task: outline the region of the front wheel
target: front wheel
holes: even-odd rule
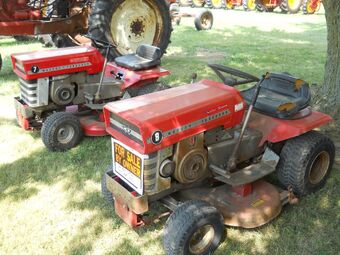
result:
[[[65,151],[70,149],[74,147],[79,144],[79,143],[83,137],[83,132],[78,118],[71,113],[63,112],[56,112],[51,115],[47,118],[43,124],[41,131],[41,135],[43,143],[49,150],[54,151]]]
[[[170,255],[194,255],[212,254],[220,244],[224,237],[224,229],[223,218],[216,208],[204,201],[198,200],[191,200],[180,205],[170,216],[165,224],[163,242],[166,253]]]
[[[210,11],[206,10],[202,10],[204,11],[199,12],[195,17],[194,23],[196,28],[198,31],[203,30],[209,30],[212,28],[213,22],[213,15]]]
[[[277,166],[277,172],[279,181],[287,188],[292,187],[294,193],[298,195],[306,195],[318,190],[324,186],[331,171],[333,165],[335,154],[335,148],[333,142],[326,136],[316,131],[312,131],[286,141],[280,153],[280,159]]]
[[[292,14],[293,14],[297,13],[300,9],[302,4],[302,0],[284,0],[287,7],[287,11]]]
[[[254,11],[256,8],[256,4],[255,0],[242,0],[242,5],[244,9],[244,10],[249,11]]]
[[[304,0],[303,3],[303,7],[302,7],[304,15],[305,14],[313,14],[317,11],[318,11],[321,5],[321,0],[314,1],[312,0]]]

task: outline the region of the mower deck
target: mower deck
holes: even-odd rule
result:
[[[280,192],[275,186],[265,181],[261,180],[247,186],[245,192],[243,193],[238,189],[233,188],[227,184],[216,187],[202,187],[179,191],[176,195],[176,200],[185,201],[195,199],[204,200],[217,208],[223,216],[225,225],[247,228],[255,228],[264,225],[279,215],[281,211],[282,207],[286,200],[288,193],[286,192]]]

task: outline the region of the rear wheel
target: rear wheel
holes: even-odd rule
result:
[[[212,8],[217,9],[226,8],[226,6],[230,0],[229,1],[227,0],[207,0],[207,5]]]
[[[304,15],[305,14],[313,14],[317,11],[318,11],[321,5],[321,0],[314,1],[312,0],[304,0],[303,3],[303,7],[302,7]]]
[[[287,188],[291,186],[293,188],[293,192],[299,195],[306,195],[316,191],[323,187],[326,182],[332,168],[335,154],[335,150],[333,142],[326,136],[316,131],[310,131],[310,132],[286,141],[280,153],[280,159],[277,166],[277,172],[279,181]]]
[[[224,237],[224,231],[223,218],[216,208],[212,206],[208,203],[200,200],[191,200],[182,204],[171,214],[166,223],[164,229],[163,240],[164,248],[167,254],[171,255],[212,254],[220,244]]]
[[[79,143],[83,137],[83,132],[79,121],[77,117],[70,113],[64,112],[56,112],[49,116],[44,122],[41,130],[41,134],[42,140],[44,144],[49,150],[54,151],[65,151],[74,147],[79,144]]]
[[[192,7],[198,7],[196,8],[203,7],[205,4],[205,0],[190,0],[191,6]]]
[[[202,11],[198,13],[195,17],[194,23],[197,30],[208,30],[212,28],[213,22],[213,16],[211,12],[207,10],[202,10]]]
[[[292,14],[293,14],[297,13],[300,9],[302,4],[302,0],[284,0],[286,4],[287,8],[287,11]]]
[[[244,9],[244,10],[251,11],[255,10],[256,8],[256,4],[255,0],[244,0],[242,1],[242,5]]]
[[[142,44],[148,44],[160,47],[162,55],[170,42],[170,35],[172,30],[171,21],[168,4],[163,0],[153,1],[155,0],[143,0],[139,1],[129,0],[96,0],[90,18],[89,33],[93,38],[109,42],[117,46],[111,49],[110,58],[135,52],[138,46]]]
[[[2,68],[2,57],[0,53],[0,72]]]

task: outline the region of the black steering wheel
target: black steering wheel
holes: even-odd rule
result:
[[[231,86],[236,86],[238,85],[245,84],[253,82],[257,82],[261,79],[252,75],[233,68],[217,64],[209,64],[208,66],[211,68],[222,81],[225,84]],[[231,77],[233,76],[237,77],[242,78],[242,80],[239,80],[233,77]],[[227,76],[224,74],[228,74],[232,76]]]

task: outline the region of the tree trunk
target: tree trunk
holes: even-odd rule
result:
[[[317,95],[323,97],[324,99],[322,104],[323,110],[331,114],[335,117],[337,117],[336,114],[340,112],[340,0],[323,0],[325,11],[326,20],[327,26],[327,39],[328,43],[327,54],[327,60],[325,66],[325,70],[324,83],[322,86],[321,91],[322,95]]]

